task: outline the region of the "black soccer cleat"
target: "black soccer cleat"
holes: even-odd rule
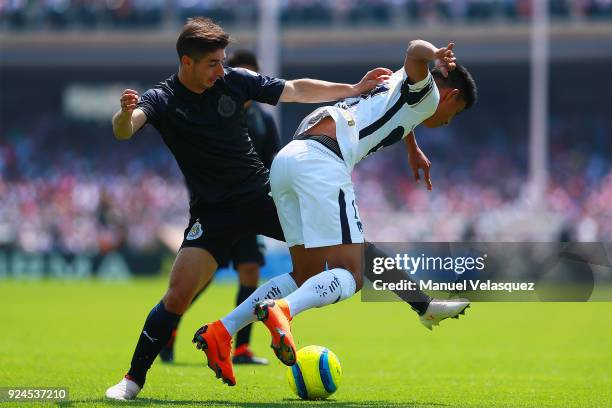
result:
[[[162,362],[169,363],[173,363],[174,361],[174,345],[176,337],[177,331],[178,330],[174,329],[171,336],[169,340],[162,350],[160,351],[159,356],[162,361]]]
[[[173,363],[174,361],[174,351],[172,347],[165,347],[160,351],[159,356],[162,362],[167,363]]]

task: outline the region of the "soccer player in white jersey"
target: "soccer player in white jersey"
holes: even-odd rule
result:
[[[302,121],[293,140],[278,153],[272,165],[270,178],[272,194],[293,262],[293,278],[298,287],[282,299],[275,299],[274,293],[247,300],[224,318],[211,324],[217,329],[222,325],[230,336],[253,319],[248,313],[253,307],[257,318],[267,326],[272,336],[272,346],[277,357],[286,365],[296,364],[296,350],[288,321],[309,308],[325,306],[348,298],[362,287],[364,237],[350,174],[355,164],[368,155],[403,139],[410,148],[416,148],[413,129],[421,123],[430,128],[448,124],[456,114],[470,107],[476,101],[476,86],[466,68],[457,65],[453,50],[454,43],[440,49],[422,39],[410,42],[402,68],[395,72],[383,83],[368,93],[317,109]],[[210,365],[220,378],[234,377],[230,364],[226,364],[229,346],[207,332],[207,326],[203,326],[195,335],[194,342],[206,352]],[[470,304],[466,301],[451,302],[431,302],[421,319],[429,328],[444,318],[455,317]],[[435,68],[430,73],[428,64],[435,60]]]

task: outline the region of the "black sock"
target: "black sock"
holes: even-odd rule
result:
[[[416,290],[408,292],[400,290],[394,291],[395,294],[410,305],[414,311],[415,311],[420,315],[424,315],[432,299],[432,298],[419,289],[417,284]],[[385,282],[399,282],[402,280],[407,280],[412,281],[408,273],[401,269],[393,269],[389,270],[385,270]],[[366,265],[371,264],[368,260],[378,257],[388,258],[388,255],[367,241],[365,244],[365,253]],[[365,277],[372,281],[381,278],[374,274],[372,269],[366,266],[365,271]]]
[[[180,318],[180,316],[167,311],[162,300],[151,310],[146,320],[131,361],[131,367],[128,374],[140,387],[144,386],[147,372],[155,359],[161,350],[167,343],[171,336],[172,332]]]
[[[175,323],[173,328],[173,332],[171,332],[175,335],[173,337],[171,333],[171,337],[166,345],[166,348],[173,348],[174,342],[174,338],[178,329],[182,316],[183,315],[179,316]],[[191,304],[193,305],[193,304],[207,288],[210,284],[212,282],[211,278],[205,285],[194,297]]]
[[[172,329],[171,335],[168,341],[165,346],[165,348],[169,349],[173,349],[174,347],[174,342],[176,337],[176,333],[181,320],[182,316],[179,316],[174,325]]]
[[[236,348],[244,344],[248,344],[250,340],[250,336],[251,332],[252,324],[249,324],[240,330],[239,330],[236,336]],[[240,304],[250,296],[257,288],[256,286],[254,287],[240,285],[237,298],[236,305]]]

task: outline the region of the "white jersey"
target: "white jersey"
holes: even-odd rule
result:
[[[323,118],[329,116],[336,121],[336,137],[345,162],[350,170],[362,159],[368,155],[402,139],[418,125],[434,113],[439,101],[439,93],[430,72],[424,80],[409,85],[404,67],[392,74],[389,80],[373,89],[369,93],[343,100],[332,106],[321,107],[313,112],[302,121],[295,134],[298,135],[308,130]]]

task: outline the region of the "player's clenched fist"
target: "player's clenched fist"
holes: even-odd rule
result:
[[[136,109],[139,97],[138,92],[134,90],[130,89],[126,89],[122,94],[120,100],[121,108],[121,112],[130,114]]]

